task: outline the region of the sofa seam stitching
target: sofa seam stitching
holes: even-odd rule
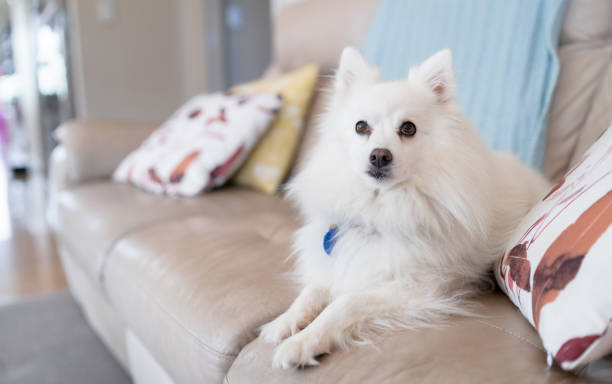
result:
[[[515,338],[524,342],[541,351],[547,352],[545,350],[545,349],[533,342],[524,337],[517,334],[507,329],[487,322],[479,319],[476,319],[476,321],[482,324],[486,325],[503,333],[505,333]]]

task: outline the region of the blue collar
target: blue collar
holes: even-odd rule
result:
[[[331,225],[328,230],[325,234],[323,240],[323,247],[326,253],[331,256],[331,253],[338,239],[338,226],[336,225]]]

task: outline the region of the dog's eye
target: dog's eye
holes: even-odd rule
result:
[[[399,133],[401,136],[405,136],[410,137],[415,135],[417,130],[415,124],[410,121],[406,121],[404,122],[403,122],[399,129]]]
[[[361,120],[356,123],[355,130],[358,134],[362,135],[365,134],[369,134],[371,130],[367,122],[362,120]]]

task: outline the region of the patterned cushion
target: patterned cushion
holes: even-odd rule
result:
[[[496,276],[500,286],[529,321],[538,331],[548,353],[563,369],[571,370],[612,352],[612,287],[610,280],[612,267],[612,128],[608,128],[599,140],[588,150],[579,164],[565,176],[531,212],[523,221],[496,269]]]
[[[193,98],[185,104],[138,148],[125,158],[113,175],[114,181],[130,183],[153,193],[173,195],[192,196],[216,186],[222,185],[241,164],[261,136],[268,128],[281,104],[281,97],[272,93],[219,93],[207,95],[200,95]]]
[[[283,105],[277,119],[240,170],[236,174],[232,179],[236,184],[253,188],[269,194],[275,194],[291,166],[301,136],[305,118],[309,109],[310,102],[314,93],[319,71],[317,66],[309,65],[282,76],[258,81],[237,87],[236,90],[252,92],[272,92],[279,93],[283,98]]]

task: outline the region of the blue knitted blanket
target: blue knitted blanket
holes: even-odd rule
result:
[[[535,168],[541,168],[544,156],[548,109],[556,83],[559,67],[556,51],[560,27],[565,7],[565,0],[382,0],[373,23],[362,48],[364,56],[371,62],[381,67],[383,80],[400,80],[407,75],[409,67],[419,63],[440,49],[449,47],[453,53],[460,102],[467,116],[476,124],[489,147],[518,154],[523,162]]]

